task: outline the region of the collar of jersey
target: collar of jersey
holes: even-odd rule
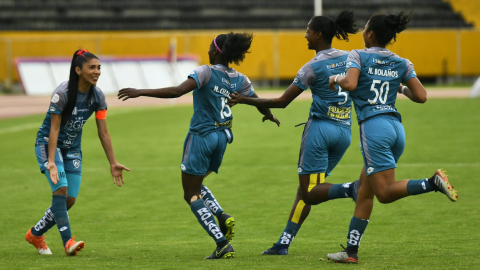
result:
[[[316,54],[316,57],[320,56],[322,53],[326,53],[337,49],[334,48],[330,48],[328,49],[327,49],[320,51]]]

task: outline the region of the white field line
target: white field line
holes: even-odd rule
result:
[[[0,129],[0,135],[2,134],[6,134],[11,133],[23,131],[25,130],[36,129],[40,128],[41,124],[42,123],[32,123],[28,124],[25,124],[11,127]]]
[[[480,163],[449,163],[443,164],[411,163],[406,163],[404,164],[397,164],[398,168],[407,168],[426,167],[430,167],[434,169],[442,167],[444,168],[461,167],[480,167]],[[180,170],[180,165],[178,166],[167,166],[145,167],[134,167],[128,166],[133,171],[157,171],[176,170]],[[294,165],[278,165],[268,166],[260,165],[258,166],[248,166],[249,169],[291,169],[296,172],[298,166]],[[9,168],[11,169],[4,168],[0,168],[0,172],[13,172],[18,173],[23,172],[40,171],[36,166],[31,167],[26,168]],[[109,172],[109,166],[105,166],[103,167],[93,167],[83,168],[83,172],[95,172],[102,171]],[[341,168],[356,168],[360,171],[364,164],[342,164],[336,166],[336,169]],[[221,166],[219,170],[227,170],[238,169],[240,166],[230,166]]]

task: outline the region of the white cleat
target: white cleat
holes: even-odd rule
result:
[[[450,183],[447,177],[449,176],[445,173],[447,172],[442,169],[438,169],[435,173],[432,181],[429,181],[430,185],[432,186],[435,191],[439,191],[446,195],[452,202],[456,202],[458,198],[457,192],[454,188]]]

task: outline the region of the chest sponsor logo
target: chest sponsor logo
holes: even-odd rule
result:
[[[375,58],[372,59],[373,64],[377,65],[390,66],[392,67],[395,66],[395,62],[393,61],[380,60]]]
[[[327,69],[331,70],[332,69],[336,69],[345,68],[346,64],[346,61],[343,61],[329,65],[327,65]]]
[[[85,119],[84,121],[83,117],[76,117],[76,118],[72,120],[68,120],[64,127],[65,129],[69,130],[80,131],[83,127],[83,126],[87,120]]]
[[[327,113],[330,118],[337,119],[350,119],[351,117],[351,107],[346,107],[342,108],[333,106],[329,106],[328,113]]]

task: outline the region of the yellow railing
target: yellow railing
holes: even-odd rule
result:
[[[207,51],[212,40],[216,35],[228,31],[129,31],[117,32],[100,31],[96,32],[0,32],[0,81],[10,80],[17,81],[18,79],[13,63],[16,57],[50,57],[54,56],[71,57],[74,51],[79,48],[85,48],[100,56],[112,55],[125,56],[165,55],[168,51],[171,38],[176,36],[177,44],[177,53],[192,53],[199,56],[201,64],[208,64]],[[395,53],[412,61],[419,76],[480,76],[480,51],[477,46],[480,42],[480,30],[448,30],[430,29],[428,30],[408,30],[398,35],[397,42],[389,47]],[[250,53],[240,67],[234,67],[254,80],[270,80],[291,79],[295,77],[297,71],[314,56],[314,52],[308,50],[303,30],[265,31],[252,30],[255,36]],[[339,49],[350,50],[364,47],[361,32],[350,38],[350,42],[334,40],[333,46]]]

